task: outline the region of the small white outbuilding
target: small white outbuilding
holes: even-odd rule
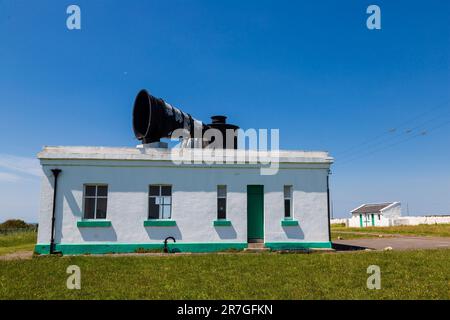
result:
[[[389,202],[387,203],[382,203],[364,204],[352,210],[351,213],[352,216],[349,220],[349,227],[358,227],[383,226],[389,226],[394,225],[394,220],[401,216],[401,202]]]

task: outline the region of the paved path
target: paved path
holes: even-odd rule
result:
[[[446,237],[428,237],[406,236],[399,237],[374,238],[366,239],[338,240],[332,241],[335,243],[345,245],[355,246],[378,250],[382,250],[387,247],[391,247],[395,250],[429,249],[448,248],[450,249],[450,238]]]
[[[31,259],[33,255],[33,251],[20,251],[18,252],[12,253],[0,256],[0,261],[3,260],[14,260],[27,259]]]

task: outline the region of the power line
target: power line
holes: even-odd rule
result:
[[[426,135],[445,126],[446,125],[450,124],[450,120],[436,126],[431,128],[431,129],[418,133],[400,141],[391,144],[381,148],[376,149],[371,152],[363,154],[361,156],[350,159],[340,164],[342,165],[347,164],[361,158],[369,156],[375,153],[395,146],[399,144],[404,143],[417,137]]]
[[[432,108],[413,117],[407,120],[402,122],[398,125],[394,127],[389,130],[378,135],[368,139],[345,150],[337,153],[338,157],[350,154],[355,153],[355,149],[360,148],[369,144],[377,144],[381,142],[377,140],[383,139],[381,141],[389,140],[393,134],[397,132],[408,124],[414,122],[418,119],[421,119],[423,116],[447,106],[448,102],[444,102],[436,107]],[[449,111],[447,109],[444,113]]]
[[[366,149],[370,150],[380,145],[384,145],[385,143],[397,140],[401,138],[417,131],[421,131],[426,130],[425,125],[431,122],[435,122],[435,121],[444,117],[450,112],[450,110],[447,110],[443,113],[439,114],[431,118],[421,122],[417,124],[413,127],[407,129],[407,130],[403,131],[397,135],[393,136],[386,137],[378,142],[374,142],[368,145]],[[342,159],[347,159],[352,158],[355,154],[359,154],[362,152],[358,149],[339,158]]]

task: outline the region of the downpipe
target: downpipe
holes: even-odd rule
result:
[[[52,213],[51,226],[51,233],[50,250],[50,254],[52,254],[56,253],[55,250],[55,236],[54,238],[55,232],[55,225],[56,205],[57,187],[58,181],[58,177],[62,170],[58,169],[53,169],[50,171],[52,171],[54,178],[54,182],[53,203]]]
[[[331,173],[331,170],[328,170],[327,177],[327,182],[326,180],[327,186],[327,206],[328,224],[328,229],[329,241],[331,244],[331,222],[330,211],[331,213],[330,206],[330,196],[329,181],[329,177]]]

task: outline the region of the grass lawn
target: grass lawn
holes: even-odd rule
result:
[[[193,255],[151,256],[91,256],[37,257],[30,260],[0,261],[0,299],[266,299],[450,299],[450,276],[449,272],[450,250],[440,250],[299,254],[281,254],[273,253],[251,254],[215,254]],[[66,268],[70,265],[78,265],[81,269],[81,290],[70,290],[66,288]],[[368,290],[366,284],[368,275],[366,271],[369,265],[378,265],[381,269],[381,290]]]
[[[379,234],[374,234],[354,233],[348,233],[336,231],[332,230],[332,240],[337,240],[339,236],[342,239],[346,240],[357,239],[364,239],[375,238],[379,238]]]
[[[405,235],[445,237],[450,237],[450,224],[440,224],[428,225],[422,224],[424,225],[410,226],[403,226],[381,227],[350,228],[340,225],[332,225],[331,228],[332,234],[332,238],[335,239],[339,236],[341,236],[345,239],[364,238],[370,238],[371,236],[386,235],[392,235],[396,234]],[[344,233],[347,232],[359,232],[362,234],[356,234]],[[373,233],[368,235],[362,233]]]
[[[37,233],[32,231],[28,231],[24,232],[20,232],[11,234],[4,235],[0,235],[0,255],[3,255],[16,252],[25,251],[33,251],[36,243],[36,239]]]

